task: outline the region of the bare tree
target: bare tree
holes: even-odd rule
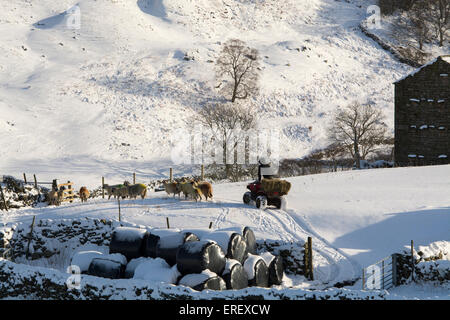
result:
[[[245,99],[258,91],[258,84],[259,72],[258,68],[259,64],[259,58],[258,51],[247,46],[243,41],[236,39],[231,39],[225,43],[220,56],[217,61],[217,78],[220,82],[218,86],[226,96],[231,96],[231,102],[235,102],[238,99]]]
[[[343,146],[349,152],[355,161],[358,169],[360,169],[360,160],[366,158],[370,153],[374,152],[379,145],[383,145],[386,141],[387,126],[383,121],[384,116],[381,111],[370,104],[362,104],[355,102],[343,109],[336,112],[331,125],[329,137],[332,144]]]
[[[429,0],[428,4],[429,8],[428,13],[428,19],[431,24],[434,28],[436,32],[436,34],[439,39],[439,45],[441,48],[444,44],[444,40],[447,39],[447,34],[450,29],[450,0]]]
[[[230,171],[237,159],[237,148],[239,143],[246,143],[247,134],[250,129],[256,128],[257,124],[257,119],[256,108],[238,103],[225,103],[227,104],[208,105],[203,108],[195,115],[193,120],[203,125],[210,130],[211,135],[214,140],[210,142],[212,146],[216,143],[221,144],[223,149],[223,163],[225,163],[226,175],[229,176],[231,172]],[[233,164],[226,160],[230,158],[229,152],[233,152]],[[247,146],[245,151],[248,152]]]
[[[431,29],[428,21],[429,19],[429,0],[416,0],[408,10],[401,11],[397,17],[393,21],[393,27],[391,30],[392,35],[399,43],[410,47],[414,47],[414,43],[416,43],[419,50],[423,50],[424,45],[431,37]]]

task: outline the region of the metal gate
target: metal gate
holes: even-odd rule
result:
[[[397,285],[397,258],[395,254],[390,256],[383,259],[378,262],[367,267],[363,269],[362,274],[362,290],[387,290]]]

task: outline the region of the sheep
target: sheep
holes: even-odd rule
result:
[[[213,197],[212,185],[208,182],[204,181],[202,181],[198,183],[198,187],[201,191],[201,192],[205,197],[207,201],[209,196],[210,199],[211,198]]]
[[[202,191],[197,187],[197,183],[195,181],[191,181],[189,182],[185,182],[180,184],[181,188],[181,190],[183,193],[186,199],[187,199],[188,195],[191,195],[193,199],[197,202],[197,201],[199,198],[201,202],[202,196]]]
[[[83,186],[82,188],[81,186],[79,193],[81,201],[82,202],[87,202],[88,197],[89,199],[90,193],[87,188]]]
[[[51,205],[57,205],[58,203],[58,191],[54,190],[52,190],[48,192],[48,204]]]
[[[108,200],[112,197],[110,196],[114,196],[115,199],[116,197],[116,193],[115,195],[114,190],[123,186],[124,185],[112,185],[104,184],[103,187],[107,192],[108,196]]]
[[[180,187],[180,183],[176,182],[168,182],[164,181],[163,183],[166,193],[169,195],[173,193],[174,196],[174,198],[177,193],[180,197],[181,190],[182,191]]]
[[[147,186],[144,184],[135,184],[133,185],[127,186],[127,191],[130,198],[132,198],[137,199],[135,198],[139,195],[144,199],[146,195],[147,190]]]
[[[112,187],[111,191],[114,196],[114,198],[118,197],[119,198],[125,199],[129,194],[128,191],[128,187],[126,186],[121,185],[117,185],[117,186]]]
[[[64,188],[63,185],[57,193],[57,205],[60,205],[61,203],[64,199],[64,193],[65,187]]]

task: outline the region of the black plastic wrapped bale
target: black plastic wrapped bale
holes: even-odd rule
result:
[[[269,271],[269,285],[279,285],[282,283],[284,272],[283,261],[281,256],[275,256],[273,255],[269,252],[264,252],[261,256],[265,261]]]
[[[146,239],[149,233],[144,229],[135,228],[129,227],[118,227],[113,231],[109,248],[109,253],[119,253],[124,255],[127,259],[129,261],[144,255]]]
[[[209,234],[202,238],[202,240],[207,241],[212,241],[217,243],[222,249],[228,259],[232,259],[237,260],[241,263],[244,262],[248,254],[246,241],[244,239],[241,235],[235,232],[231,231],[217,231]]]
[[[249,254],[247,259],[244,264],[244,268],[248,276],[249,286],[269,287],[269,271],[267,266],[263,258],[259,256],[255,255]]]
[[[170,266],[176,265],[176,257],[178,249],[182,245],[186,242],[195,241],[199,241],[198,237],[194,234],[189,232],[184,232],[166,236],[160,237],[157,246],[157,257],[164,259]]]
[[[256,238],[253,232],[249,227],[245,227],[242,234],[244,239],[245,239],[247,245],[247,249],[248,253],[253,254],[257,254],[256,239]]]
[[[225,281],[214,273],[209,270],[205,270],[200,273],[192,274],[188,274],[181,278],[178,284],[181,285],[186,286],[198,291],[209,290],[219,290],[219,291],[227,289]]]
[[[101,258],[94,258],[91,263],[88,270],[88,274],[94,276],[107,278],[114,279],[119,279],[123,277],[125,269],[125,265],[124,265],[119,262]]]
[[[248,287],[248,276],[243,266],[237,260],[229,259],[228,258],[225,269],[222,275],[222,277],[226,284],[227,289],[236,290],[242,289]]]
[[[153,229],[148,232],[146,239],[144,256],[147,257],[154,258],[158,257],[157,253],[158,243],[160,238],[172,235],[177,234],[180,232],[174,229]]]
[[[222,274],[225,267],[226,261],[225,255],[220,246],[213,242],[207,241],[192,241],[183,243],[179,248],[176,257],[177,268],[182,275],[200,273],[206,269],[208,269],[217,274]]]

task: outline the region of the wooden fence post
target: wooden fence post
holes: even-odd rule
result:
[[[201,168],[201,180],[204,181],[204,166],[202,163]]]
[[[169,177],[171,183],[173,180],[173,170],[174,169],[170,168],[170,176]]]
[[[103,200],[105,196],[104,187],[104,178],[102,175],[102,196]]]
[[[133,184],[136,184],[136,174],[134,171],[133,176]]]
[[[411,242],[411,273],[412,281],[415,281],[414,276],[415,267],[414,264],[414,243],[412,239]]]
[[[397,254],[394,253],[392,256],[392,282],[394,286],[396,286],[398,285],[397,280]]]
[[[212,227],[213,222],[210,222],[209,227],[210,230]]]
[[[166,219],[167,228],[170,229],[169,219],[167,216]]]
[[[308,237],[308,245],[309,249],[308,251],[309,269],[309,278],[310,280],[314,280],[313,271],[313,257],[312,242],[312,238],[310,237]]]
[[[33,228],[34,228],[35,220],[36,216],[33,216],[33,218],[30,230],[28,241],[26,255],[26,259],[28,259],[29,255],[29,249],[32,238]]]
[[[2,200],[4,204],[5,210],[8,211],[8,209],[5,197],[4,195],[2,186],[0,184],[0,192],[2,199]]]
[[[120,201],[120,197],[118,197],[118,202],[119,216],[119,222],[121,222],[121,212]]]
[[[363,267],[362,272],[362,290],[366,289],[365,288],[365,270]]]
[[[38,185],[36,176],[37,175],[33,174],[34,180],[35,188],[38,189]]]
[[[24,182],[26,185],[27,183],[26,174],[24,173],[23,172]]]

